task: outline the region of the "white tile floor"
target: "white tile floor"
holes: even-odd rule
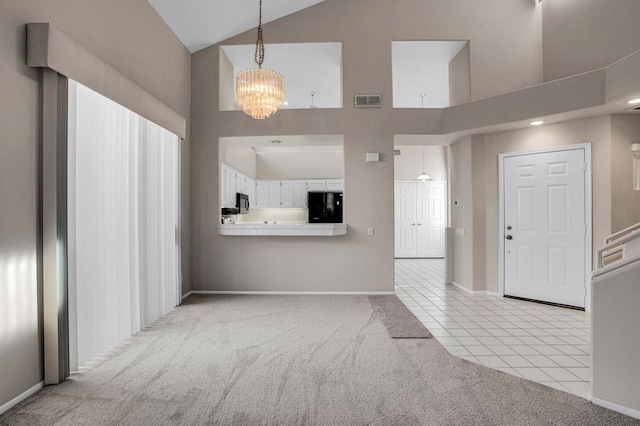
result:
[[[473,362],[587,398],[590,390],[590,319],[584,312],[495,296],[470,294],[452,285],[444,285],[444,261],[440,259],[397,259],[395,272],[396,294],[450,353]]]

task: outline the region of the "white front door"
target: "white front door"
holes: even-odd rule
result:
[[[438,181],[430,181],[416,183],[418,193],[417,198],[416,225],[417,229],[417,257],[444,257],[444,231],[446,223],[445,216],[445,207],[446,199],[445,195],[446,187],[446,182]]]
[[[394,198],[395,224],[395,257],[399,258],[408,257],[416,257],[416,206],[417,196],[415,183],[411,182],[396,182],[394,188],[395,193]]]
[[[586,283],[586,237],[587,233],[586,212],[586,156],[584,148],[540,153],[524,154],[503,157],[504,194],[504,295],[519,297],[580,307],[585,307]]]

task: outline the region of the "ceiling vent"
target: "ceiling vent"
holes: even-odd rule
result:
[[[626,111],[640,111],[640,105],[636,105],[626,109]]]
[[[382,94],[354,94],[354,106],[357,108],[379,108],[383,105],[381,105]]]

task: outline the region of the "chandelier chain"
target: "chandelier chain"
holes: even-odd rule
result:
[[[254,60],[257,65],[261,70],[264,59],[264,51],[265,51],[263,39],[262,20],[262,0],[259,0],[259,23],[257,31],[257,37],[256,46],[254,54]]]

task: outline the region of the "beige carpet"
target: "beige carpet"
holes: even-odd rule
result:
[[[228,296],[212,297],[192,296],[186,303],[128,342],[91,370],[73,377],[62,385],[46,388],[0,417],[0,424],[12,425],[385,425],[616,425],[640,423],[592,404],[581,398],[461,360],[448,354],[436,339],[391,339],[366,297],[280,296]]]

